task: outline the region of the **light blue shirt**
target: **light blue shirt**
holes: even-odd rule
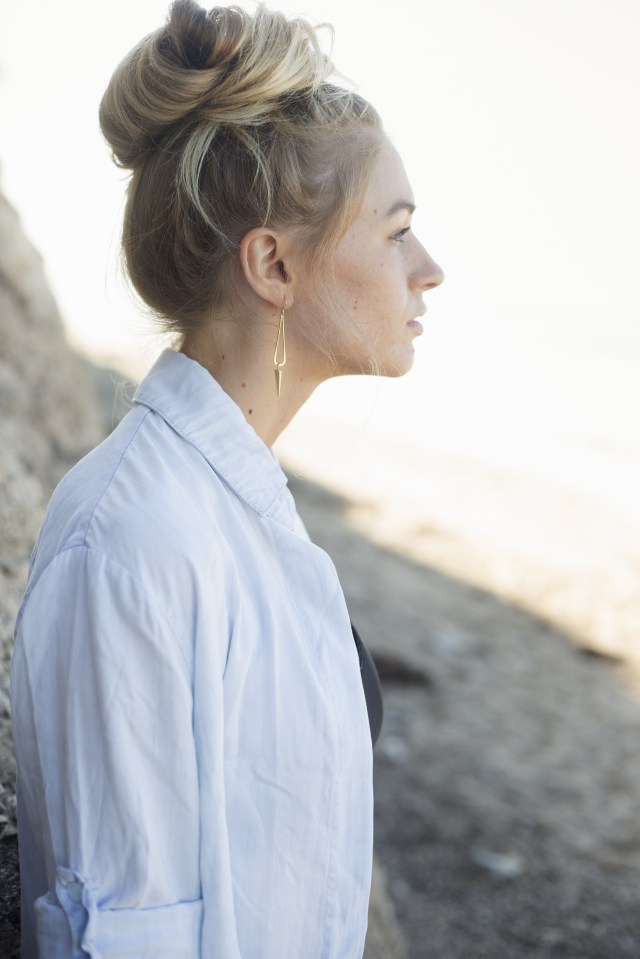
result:
[[[33,555],[27,591],[17,623],[12,672],[13,720],[18,770],[19,832],[23,897],[23,957],[129,959],[356,959],[363,953],[372,856],[372,770],[371,741],[358,661],[343,595],[332,560],[308,540],[280,467],[237,407],[205,369],[183,355],[167,350],[140,386],[134,407],[111,436],[70,472],[53,494]]]

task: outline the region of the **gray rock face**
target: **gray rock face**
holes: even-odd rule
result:
[[[0,194],[0,410],[0,447],[3,453],[0,462],[0,839],[14,832],[13,764],[10,745],[8,683],[8,666],[14,621],[24,586],[29,557],[45,503],[58,479],[101,435],[100,421],[84,362],[71,351],[65,341],[58,311],[48,288],[40,257],[23,234],[17,214]]]
[[[57,481],[85,452],[99,441],[115,406],[113,393],[103,398],[100,394],[111,381],[108,375],[91,376],[88,365],[70,349],[65,339],[58,311],[47,285],[41,259],[22,232],[17,214],[0,193],[0,437],[0,694],[0,956],[10,959],[19,955],[19,898],[15,812],[15,770],[11,745],[9,690],[9,666],[13,627],[25,584],[30,554],[45,505]],[[375,869],[366,959],[405,959],[402,940],[385,887],[380,868]]]
[[[0,194],[0,447],[3,451],[0,460],[0,855],[0,955],[10,957],[18,954],[18,891],[15,809],[15,770],[11,745],[9,691],[9,665],[14,622],[25,584],[29,557],[47,499],[59,478],[80,456],[101,438],[102,428],[85,363],[70,350],[65,340],[59,314],[46,282],[41,259],[20,228],[18,216],[6,199]]]
[[[396,916],[394,907],[388,894],[384,869],[378,862],[374,861],[373,877],[369,913],[369,925],[365,951],[363,959],[407,959],[407,951],[404,937]]]

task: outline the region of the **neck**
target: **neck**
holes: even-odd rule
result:
[[[287,361],[281,372],[281,387],[278,395],[273,357],[278,333],[279,313],[275,321],[266,321],[257,333],[254,329],[251,336],[244,335],[239,326],[231,321],[221,322],[216,325],[216,335],[205,338],[193,336],[185,338],[181,351],[207,369],[229,396],[239,406],[248,422],[267,446],[271,447],[279,436],[313,392],[318,382],[304,376],[301,352],[291,338],[287,340]]]

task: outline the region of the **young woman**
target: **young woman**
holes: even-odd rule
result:
[[[117,68],[101,104],[100,123],[118,164],[131,171],[122,245],[131,282],[165,327],[179,335],[177,349],[164,352],[137,391],[133,409],[110,437],[72,470],[52,497],[32,559],[28,587],[17,624],[13,671],[13,705],[18,774],[24,957],[202,957],[206,959],[354,959],[362,955],[366,926],[372,850],[371,739],[358,655],[337,574],[328,556],[309,541],[270,446],[319,383],[331,376],[363,372],[397,376],[411,368],[424,293],[440,283],[443,275],[410,230],[414,202],[402,163],[368,102],[327,81],[332,69],[311,25],[259,8],[253,16],[235,7],[202,10],[191,0],[177,0],[166,25],[142,41]]]

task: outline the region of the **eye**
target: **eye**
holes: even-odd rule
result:
[[[402,242],[405,235],[410,231],[411,227],[406,227],[399,230],[390,237],[391,240],[398,242]]]

